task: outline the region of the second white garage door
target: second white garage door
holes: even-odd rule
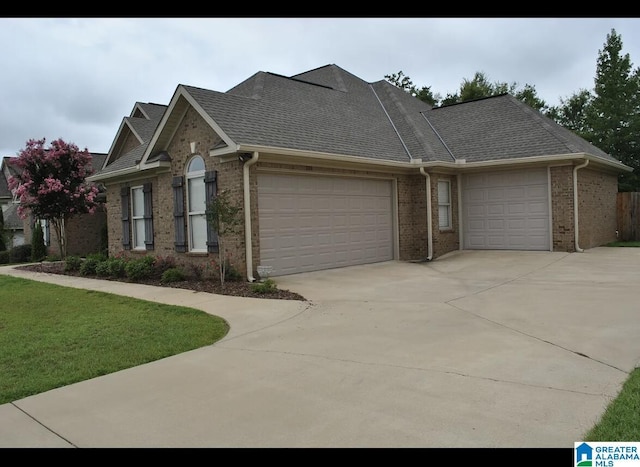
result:
[[[260,237],[260,264],[272,267],[274,276],[392,260],[393,256],[392,184],[390,180],[285,174],[258,174],[259,233]]]
[[[548,189],[547,172],[545,168],[484,173],[468,174],[463,177],[463,220],[464,248],[469,249],[550,250]]]

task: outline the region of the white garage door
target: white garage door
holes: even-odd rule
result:
[[[258,174],[259,233],[260,237],[260,265],[273,267],[273,276],[393,260],[392,183],[388,180],[282,174]]]
[[[550,250],[548,189],[547,172],[546,168],[485,173],[468,174],[463,177],[463,210],[464,248],[469,249]]]

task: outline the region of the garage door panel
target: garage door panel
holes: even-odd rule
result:
[[[284,174],[258,174],[258,195],[261,265],[272,266],[274,276],[393,259],[392,187],[390,180],[366,179]]]
[[[549,250],[549,228],[548,185],[546,168],[469,174],[463,177],[463,209],[464,247],[471,249],[502,249]]]

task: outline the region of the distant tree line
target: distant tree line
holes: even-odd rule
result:
[[[549,117],[561,125],[569,129],[628,166],[634,168],[633,172],[619,175],[619,191],[640,191],[640,158],[638,154],[640,134],[640,68],[633,67],[629,54],[622,54],[622,39],[613,28],[608,35],[602,49],[598,51],[596,74],[593,89],[580,89],[567,97],[561,98],[559,106],[550,106],[542,99],[538,95],[534,85],[529,84],[519,87],[517,83],[491,82],[484,72],[476,72],[472,79],[464,79],[457,92],[448,94],[443,98],[426,86],[418,87],[401,71],[385,76],[386,80],[433,107],[443,106],[508,93]]]

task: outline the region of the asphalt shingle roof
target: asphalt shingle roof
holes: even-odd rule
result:
[[[469,162],[540,156],[585,153],[611,161],[615,159],[570,131],[559,125],[538,111],[528,106],[509,94],[502,95],[433,109],[425,114],[457,159],[465,159]]]
[[[289,77],[259,71],[225,93],[186,85],[180,85],[235,144],[289,149],[403,162],[412,160],[451,162],[460,159],[473,162],[529,157],[585,153],[611,161],[615,159],[509,94],[432,109],[429,105],[384,80],[368,83],[335,65],[328,65]],[[141,159],[166,108],[161,104],[139,104],[151,120],[136,115],[126,119],[145,141],[141,146],[115,160],[102,173],[131,167]]]

